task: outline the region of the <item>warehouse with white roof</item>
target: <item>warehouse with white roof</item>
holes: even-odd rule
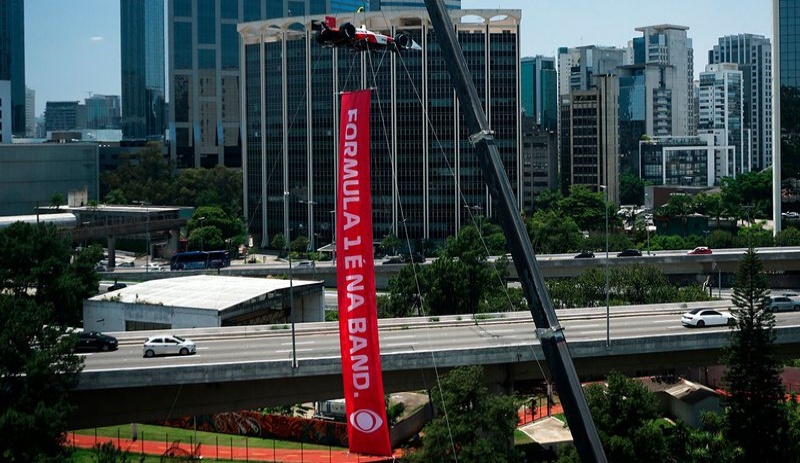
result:
[[[96,331],[166,330],[170,329],[233,326],[282,323],[292,322],[291,314],[293,309],[295,323],[324,321],[324,289],[322,281],[292,280],[204,275],[152,280],[95,296],[83,303],[84,330]]]

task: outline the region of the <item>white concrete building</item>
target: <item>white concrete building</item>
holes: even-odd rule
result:
[[[698,134],[712,134],[716,140],[714,144],[719,146],[726,145],[732,148],[729,155],[719,157],[716,161],[716,174],[717,178],[728,176],[734,177],[738,174],[751,171],[751,158],[750,154],[749,133],[744,127],[743,75],[741,71],[737,69],[737,65],[732,63],[708,64],[705,71],[700,74],[699,89],[699,111]]]
[[[167,330],[171,329],[288,323],[292,321],[291,313],[294,309],[294,321],[298,323],[324,321],[324,289],[322,281],[289,280],[205,275],[157,279],[134,285],[109,293],[100,294],[83,302],[84,330],[102,331]]]

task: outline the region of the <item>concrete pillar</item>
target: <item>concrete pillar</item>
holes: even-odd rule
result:
[[[115,267],[115,239],[114,235],[109,235],[107,238],[108,262],[107,269],[112,271]]]
[[[170,237],[167,243],[164,257],[170,258],[175,255],[178,251],[178,247],[180,235],[180,228],[170,229]]]

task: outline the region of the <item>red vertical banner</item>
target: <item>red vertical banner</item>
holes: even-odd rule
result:
[[[336,208],[336,254],[339,322],[342,369],[348,425],[349,451],[356,453],[387,456],[392,454],[385,408],[377,324],[377,309],[374,270],[370,176],[370,90],[361,90],[342,94],[339,141],[338,194]]]

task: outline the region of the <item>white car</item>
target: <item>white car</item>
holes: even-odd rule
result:
[[[166,267],[163,266],[157,263],[151,262],[150,262],[143,265],[142,266],[145,270],[152,271],[167,271]]]
[[[150,358],[156,355],[187,355],[196,353],[196,345],[192,340],[172,335],[156,335],[148,338],[145,342],[143,348],[144,357]]]
[[[698,308],[685,313],[681,316],[681,323],[685,326],[689,327],[690,326],[701,328],[707,326],[723,326],[733,324],[735,323],[735,319],[732,314],[707,308]]]

